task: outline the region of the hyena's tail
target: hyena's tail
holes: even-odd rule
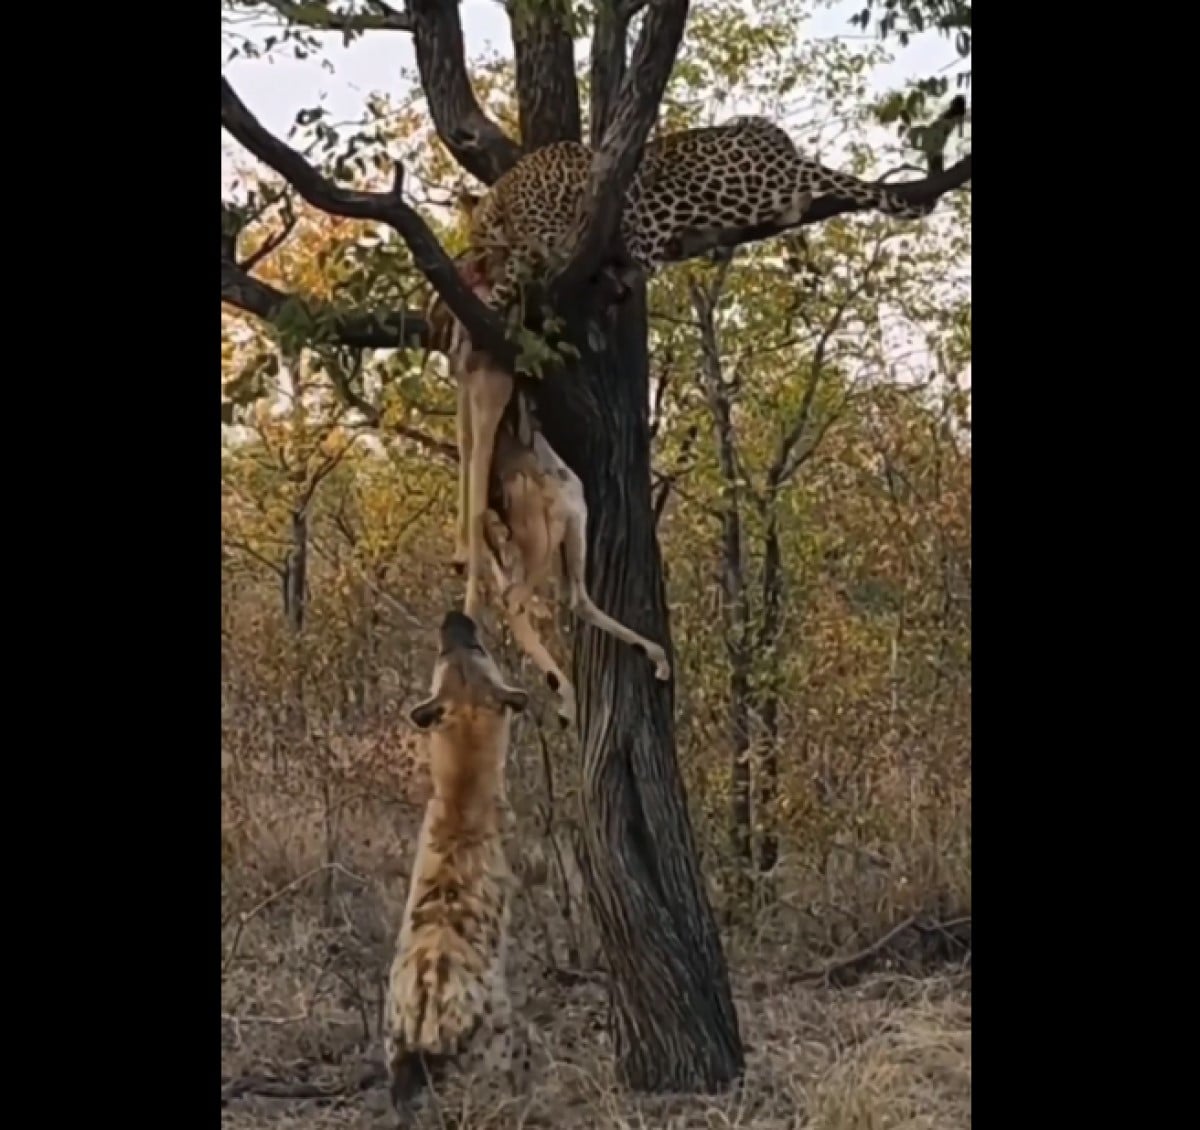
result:
[[[451,1057],[416,1051],[400,1052],[390,1066],[390,1095],[393,1108],[402,1116],[408,1113],[427,1087],[436,1087],[444,1074],[447,1063]]]
[[[394,1014],[388,1044],[388,1065],[393,1105],[401,1116],[426,1088],[436,1088],[449,1065],[464,1052],[486,1017],[486,993],[480,979],[451,957],[450,948],[440,944],[421,948],[406,956],[393,975],[392,986]]]
[[[812,162],[806,162],[801,175],[801,188],[812,193],[814,197],[829,195],[842,196],[893,217],[903,219],[919,219],[929,214],[934,209],[935,203],[915,204],[905,199],[882,184],[864,181],[849,174]]]

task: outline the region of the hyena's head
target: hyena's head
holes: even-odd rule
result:
[[[481,642],[475,622],[461,612],[451,610],[445,616],[440,629],[440,648],[433,672],[430,698],[412,708],[408,717],[419,730],[445,730],[451,727],[506,733],[510,714],[522,712],[528,701],[528,693],[508,684]]]

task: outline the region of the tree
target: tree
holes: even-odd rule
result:
[[[646,294],[643,284],[611,316],[601,316],[602,295],[591,284],[614,239],[620,201],[652,128],[683,42],[689,0],[599,0],[584,12],[561,0],[516,0],[507,6],[512,27],[520,145],[481,106],[468,76],[455,0],[411,0],[403,13],[377,0],[347,11],[268,0],[295,27],[412,33],[422,89],[439,139],[461,168],[491,185],[527,149],[582,135],[581,85],[573,61],[578,19],[591,20],[588,137],[596,151],[577,238],[565,265],[544,289],[577,359],[549,371],[535,394],[546,435],[582,478],[590,509],[588,585],[599,606],[672,650],[651,480]],[[675,751],[672,689],[656,682],[644,660],[603,633],[585,629],[576,636],[574,660],[584,772],[584,858],[589,900],[611,970],[612,1034],[620,1079],[639,1090],[716,1090],[742,1073],[743,1053],[723,952],[699,867]],[[470,295],[428,224],[404,198],[405,170],[397,163],[390,191],[344,188],[302,154],[264,129],[222,77],[222,125],[233,138],[287,181],[306,202],[335,215],[387,224],[400,236],[414,264],[482,347],[511,362],[518,354],[501,321]],[[319,338],[361,346],[422,343],[425,325],[415,306],[385,317],[292,301],[222,255],[222,299],[261,316],[278,319],[285,305],[303,316],[301,329]],[[940,173],[892,187],[912,201],[931,202],[970,179],[970,156]],[[690,246],[693,255],[779,235],[778,225],[765,225]],[[854,201],[824,196],[803,219],[809,225],[858,209]],[[627,63],[627,44],[633,24],[641,24]],[[607,327],[600,336],[587,330],[597,322]]]

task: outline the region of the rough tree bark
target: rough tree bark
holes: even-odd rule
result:
[[[577,634],[574,659],[584,770],[584,865],[590,904],[611,971],[612,1030],[619,1078],[638,1090],[718,1090],[741,1075],[744,1057],[717,928],[705,891],[675,756],[671,690],[655,680],[646,658],[590,627]],[[612,250],[620,203],[654,121],[686,23],[688,0],[600,0],[591,60],[593,97],[589,134],[597,151],[571,256],[548,290],[581,357],[576,365],[550,373],[536,392],[546,436],[582,479],[590,511],[587,582],[599,607],[671,650],[662,567],[651,504],[646,299],[640,284],[619,310],[599,315],[590,282]],[[265,131],[222,78],[222,123],[229,133],[293,185],[306,201],[334,214],[388,223],[406,240],[415,263],[477,343],[504,363],[516,357],[500,320],[471,295],[425,223],[401,198],[402,170],[389,193],[359,193],[330,184],[299,154]],[[461,165],[489,185],[511,166],[521,151],[478,106],[466,75],[457,0],[411,0],[392,26],[411,25],[423,88],[438,132]],[[521,128],[527,145],[579,135],[580,120],[564,4],[523,4],[513,22]],[[223,252],[222,299],[269,317],[275,297],[243,277]],[[935,179],[904,186],[906,193],[931,200],[969,178],[969,160]],[[359,318],[333,326],[363,343],[398,320]],[[625,54],[628,22],[644,6],[647,13],[627,68]],[[858,209],[855,201],[826,199],[810,221]],[[782,230],[767,226],[737,234],[736,243],[765,238]],[[605,324],[604,342],[589,340],[588,321]],[[401,335],[420,336],[424,325],[405,317]]]
[[[643,656],[601,632],[584,627],[577,636],[573,672],[579,698],[584,779],[584,865],[589,901],[611,972],[612,1030],[619,1077],[637,1090],[717,1090],[729,1084],[743,1069],[743,1052],[716,923],[707,898],[674,751],[672,698]],[[640,287],[618,313],[601,352],[588,350],[582,325],[573,326],[583,355],[578,367],[550,376],[539,391],[539,409],[547,436],[582,478],[589,507],[587,583],[598,605],[671,650],[663,574],[651,502],[645,295]]]
[[[283,597],[285,616],[289,629],[294,637],[299,637],[303,630],[306,611],[308,548],[308,507],[297,507],[291,512],[289,524],[289,548],[286,556],[283,581]]]

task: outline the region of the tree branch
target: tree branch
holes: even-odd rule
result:
[[[590,54],[590,143],[593,148],[599,148],[612,118],[617,97],[626,70],[626,42],[630,15],[625,14],[624,9],[627,5],[620,0],[597,0]]]
[[[327,476],[340,464],[359,438],[356,434],[332,455],[324,458],[309,478],[300,495],[296,509],[300,511],[306,511],[310,505],[317,489]]]
[[[322,305],[287,294],[253,277],[228,259],[221,258],[221,298],[223,302],[270,323],[277,323],[285,307],[293,304],[315,323],[327,323],[329,336],[338,344],[353,348],[423,348],[428,346],[429,327],[422,313],[411,311],[383,314],[360,312],[336,312]]]
[[[457,447],[417,428],[402,423],[390,422],[385,427],[381,411],[356,391],[342,368],[332,364],[327,370],[339,401],[346,407],[358,411],[369,426],[388,431],[407,439],[452,464],[457,464],[459,460]]]
[[[367,0],[371,12],[352,13],[331,11],[326,4],[311,0],[302,3],[295,0],[259,0],[262,4],[275,10],[289,23],[317,30],[342,31],[389,30],[400,31],[412,31],[413,22],[410,16],[379,0]]]
[[[437,455],[448,463],[456,466],[459,462],[459,456],[456,446],[452,444],[439,439],[417,428],[402,423],[392,423],[387,426],[386,431],[407,439],[433,454]]]
[[[222,126],[248,150],[291,184],[308,203],[334,215],[388,224],[401,235],[418,267],[479,348],[489,351],[502,366],[514,369],[517,351],[507,339],[502,321],[472,293],[424,220],[402,197],[404,167],[397,162],[392,189],[386,193],[366,192],[342,188],[322,175],[305,157],[266,130],[239,98],[227,80],[222,76]]]
[[[730,248],[771,238],[793,228],[825,221],[837,215],[869,210],[872,206],[850,198],[831,194],[818,197],[797,226],[771,222],[739,229],[687,231],[667,250],[671,261],[681,261],[699,257],[719,248]],[[970,181],[972,170],[972,157],[968,155],[949,169],[922,179],[888,184],[889,192],[910,203],[931,206],[944,195]]]
[[[334,363],[327,366],[326,371],[329,376],[336,395],[344,407],[358,411],[369,425],[375,426],[379,424],[381,415],[377,407],[358,394],[343,366],[334,359]],[[357,354],[355,368],[356,375],[361,372],[361,354]]]
[[[486,184],[491,185],[520,158],[521,150],[481,108],[475,96],[466,71],[464,46],[457,0],[408,0],[409,13],[414,25],[414,43],[420,79],[438,134],[461,166]]]
[[[222,539],[223,547],[243,553],[268,569],[282,579],[286,571],[276,562],[268,558],[248,543],[244,541],[224,535]]]
[[[570,14],[569,0],[542,0],[537,5],[525,3],[508,8],[513,40],[520,129],[523,146],[530,151],[561,140],[579,141],[581,137],[580,100],[574,57],[574,43],[569,24]]]
[[[576,289],[597,273],[615,233],[628,188],[655,120],[683,35],[689,9],[689,0],[650,0],[628,73],[624,76],[613,113],[592,161],[591,172],[583,194],[580,226],[568,261],[554,285],[565,290]]]
[[[819,430],[817,438],[797,450],[797,446],[806,432],[818,389],[824,378],[828,348],[851,304],[861,295],[879,261],[884,240],[876,240],[871,258],[857,284],[851,288],[836,307],[822,331],[816,345],[810,366],[810,378],[803,395],[796,417],[781,439],[776,456],[766,475],[766,496],[773,496],[814,452],[827,427]]]
[[[699,432],[698,426],[694,425],[688,429],[681,444],[679,454],[673,467],[668,471],[660,473],[656,484],[657,494],[652,491],[652,509],[654,517],[654,523],[657,528],[672,490],[680,478],[690,473],[696,466],[695,448]]]
[[[283,218],[283,223],[280,230],[267,237],[258,249],[238,264],[241,269],[249,273],[258,265],[286,242],[296,226],[297,218],[293,210],[290,197],[285,196],[282,202]]]

